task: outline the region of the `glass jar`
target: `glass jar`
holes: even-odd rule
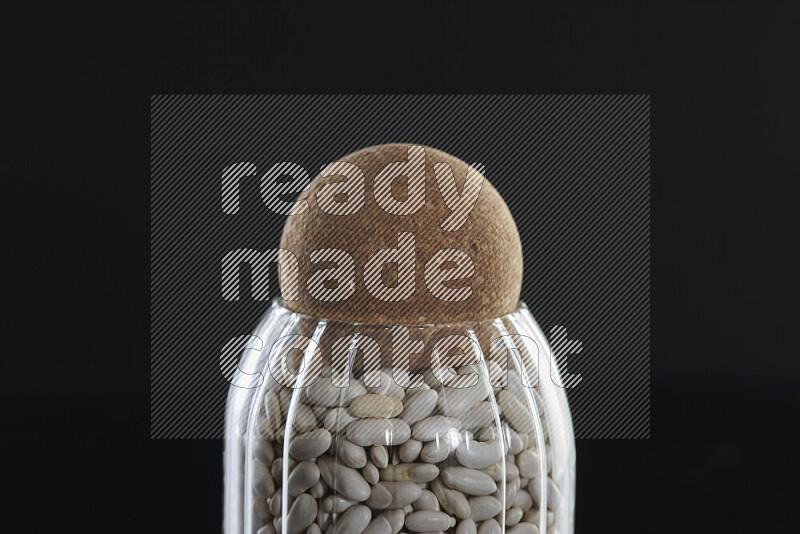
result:
[[[524,304],[501,318],[471,323],[414,326],[358,324],[314,318],[288,311],[279,299],[274,301],[254,332],[239,364],[239,378],[230,389],[226,414],[224,531],[228,534],[396,534],[406,532],[569,534],[573,532],[575,453],[572,425],[566,397],[545,336]]]

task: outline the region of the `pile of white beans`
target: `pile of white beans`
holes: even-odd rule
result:
[[[541,466],[549,473],[552,460],[543,423],[544,465],[536,435],[534,418],[520,388],[493,389],[481,374],[478,385],[461,389],[445,387],[428,373],[422,387],[403,389],[391,378],[390,371],[381,371],[380,387],[367,388],[360,379],[352,379],[346,388],[334,387],[329,377],[321,377],[305,389],[267,388],[258,418],[260,437],[253,442],[251,507],[256,534],[282,534],[282,522],[286,520],[286,534],[384,534],[415,533],[500,534],[504,529],[512,534],[538,534],[540,522]],[[550,476],[546,479],[548,533],[553,533],[554,513],[561,494]],[[515,372],[509,370],[509,385],[520,382]],[[459,374],[472,371],[469,366],[458,370]]]

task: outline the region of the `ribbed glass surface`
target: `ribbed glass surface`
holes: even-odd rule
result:
[[[227,407],[225,473],[225,533],[281,534],[439,532],[494,534],[506,532],[525,534],[573,532],[575,460],[574,440],[568,406],[545,336],[524,304],[508,316],[474,323],[414,326],[357,324],[313,318],[290,312],[276,299],[253,334],[261,341],[261,351],[247,351],[238,367],[251,378],[247,387],[231,386]]]

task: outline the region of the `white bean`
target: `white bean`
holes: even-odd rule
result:
[[[320,473],[319,469],[315,463],[310,461],[303,461],[296,466],[289,475],[287,485],[289,494],[293,497],[295,497],[306,491],[317,483],[320,477]]]
[[[547,502],[547,508],[556,508],[560,502],[560,493],[556,485],[552,479],[548,477],[546,482]],[[541,481],[541,477],[532,477],[528,485],[528,490],[535,504],[539,505],[541,502],[541,491],[540,487]]]
[[[530,478],[538,475],[540,471],[539,468],[539,456],[532,450],[528,449],[521,452],[516,459],[516,464],[519,470],[520,475],[526,478]]]
[[[487,401],[484,401],[477,404],[459,416],[463,423],[465,429],[474,429],[490,425],[494,420],[494,412],[491,403]]]
[[[481,471],[464,467],[457,467],[451,466],[443,469],[442,474],[442,479],[449,487],[470,495],[489,495],[497,491],[497,485],[493,479],[487,474]]]
[[[297,431],[303,433],[312,431],[318,426],[316,417],[311,409],[308,405],[298,402],[296,407],[293,426]]]
[[[348,412],[346,408],[339,407],[329,410],[324,419],[323,426],[330,432],[343,432],[349,424],[357,419]]]
[[[256,516],[260,518],[265,520],[269,520],[273,518],[273,515],[270,510],[267,500],[256,495],[253,500],[253,510]]]
[[[518,468],[516,466],[513,457],[511,459],[506,461],[506,480],[509,481],[520,477]]]
[[[450,440],[446,439],[438,439],[425,444],[421,451],[420,458],[422,461],[430,463],[439,463],[445,460],[452,451]]]
[[[331,444],[331,435],[326,429],[317,429],[307,433],[298,435],[292,438],[289,448],[289,454],[299,460],[311,460],[320,456],[328,449]]]
[[[483,522],[478,530],[478,534],[501,534],[501,529],[500,525],[496,520],[492,518],[487,520]]]
[[[516,498],[514,502],[514,506],[519,508],[523,510],[523,512],[530,510],[533,506],[533,501],[530,494],[527,490],[519,490],[517,494]]]
[[[417,532],[434,532],[447,530],[450,526],[450,516],[440,511],[425,510],[411,513],[406,516],[405,520],[405,524],[408,529]]]
[[[422,489],[421,493],[418,499],[413,502],[414,511],[429,510],[440,510],[440,506],[438,501],[435,495],[432,491],[426,489]]]
[[[429,416],[433,411],[436,406],[438,395],[435,390],[427,389],[429,390],[420,390],[410,394],[404,403],[404,410],[399,417],[411,425]]]
[[[324,456],[318,461],[321,476],[327,485],[335,491],[341,494],[349,499],[361,502],[369,498],[371,491],[370,486],[357,470],[340,464],[334,466],[334,459],[328,456]]]
[[[501,464],[499,463],[493,465],[486,468],[480,470],[489,475],[496,483],[502,480],[504,476],[504,472]]]
[[[357,503],[340,495],[333,495],[325,498],[322,504],[323,511],[330,513],[342,513]]]
[[[469,504],[472,512],[471,517],[474,521],[483,521],[494,517],[502,511],[502,505],[501,501],[492,496],[480,496],[469,499]]]
[[[387,508],[392,504],[393,498],[392,494],[386,486],[380,483],[379,483],[371,487],[371,494],[365,503],[370,508],[374,510],[382,510]]]
[[[389,522],[386,518],[382,516],[378,516],[372,520],[362,534],[392,534],[392,528]]]
[[[366,382],[377,383],[377,381],[370,381],[365,378],[364,384],[371,393],[377,393],[387,395],[398,399],[403,400],[405,396],[405,390],[398,385],[390,374],[385,371],[380,371],[379,375],[380,385],[373,387],[366,386]]]
[[[489,441],[497,439],[497,429],[493,426],[485,426],[479,430],[476,436],[479,441]]]
[[[490,386],[479,376],[478,383],[472,386],[461,388],[444,387],[439,394],[438,403],[439,408],[442,413],[447,416],[459,416],[480,402],[486,399],[490,392]]]
[[[443,509],[461,519],[468,519],[472,513],[467,499],[463,493],[457,490],[449,488],[442,482],[441,478],[432,481],[431,488],[439,501]]]
[[[503,496],[503,492],[502,488],[498,488],[497,492],[494,493],[495,498],[501,501],[505,498],[506,510],[512,507],[519,489],[519,479],[515,479],[505,484],[505,496]]]
[[[337,456],[343,463],[349,467],[359,469],[365,466],[367,462],[367,456],[363,447],[356,445],[344,438],[340,438],[336,440],[335,452]]]
[[[322,480],[318,480],[316,484],[310,488],[309,492],[314,498],[319,499],[323,498],[327,494],[328,490],[327,486],[325,484]]]
[[[324,512],[320,510],[317,516],[317,523],[321,529],[326,530],[330,525],[332,518],[332,514]]]
[[[520,523],[509,530],[509,534],[539,534],[538,527],[530,523],[522,522],[524,523]]]
[[[379,479],[379,471],[377,467],[373,463],[368,461],[364,468],[362,470],[362,474],[367,482],[372,485],[378,483]]]
[[[274,479],[277,480],[282,481],[283,465],[283,458],[279,457],[273,461],[271,468],[271,473]],[[293,467],[298,463],[293,458],[289,458],[289,470],[293,469]]]
[[[371,518],[371,511],[366,505],[356,505],[345,512],[333,525],[333,533],[350,534],[360,534],[366,529],[370,522]]]
[[[522,451],[524,444],[523,440],[518,433],[513,430],[509,425],[504,428],[504,432],[506,435],[506,439],[508,446],[508,451],[510,454],[517,455]]]
[[[516,397],[508,390],[502,390],[497,397],[497,401],[504,414],[513,428],[518,432],[523,433],[533,432],[534,428],[532,419],[532,415],[525,404]]]
[[[335,407],[345,405],[358,396],[362,395],[366,392],[363,386],[360,382],[351,380],[348,386],[344,387],[338,387],[333,385],[330,378],[326,377],[319,377],[315,382],[307,387],[305,392],[306,396],[311,403],[318,405],[330,407]]]
[[[433,370],[431,367],[427,367],[422,372],[424,383],[432,389],[438,392],[443,386],[441,381],[433,374]],[[452,369],[451,367],[447,369]]]
[[[521,521],[523,514],[523,509],[516,507],[511,507],[506,513],[506,526],[508,527],[513,526],[517,524]]]
[[[536,448],[537,446],[537,442],[535,432],[530,432],[528,433],[521,433],[520,436],[523,442],[523,449]]]
[[[396,416],[403,411],[403,404],[399,399],[381,394],[367,394],[356,398],[352,401],[348,407],[350,414],[358,418],[391,418]]]
[[[498,482],[505,477],[506,482],[519,477],[519,473],[517,468],[514,464],[506,461],[505,471],[500,462],[480,470],[491,476],[494,481]]]
[[[371,447],[370,452],[370,457],[375,465],[380,469],[386,468],[388,465],[389,458],[387,449],[381,445],[376,445]]]
[[[411,435],[411,431],[408,425],[403,421],[399,419],[383,419],[371,418],[358,420],[349,424],[347,428],[347,438],[354,443],[361,446],[374,445],[389,445],[393,446],[402,444],[409,439]]]
[[[456,529],[455,534],[477,534],[476,523],[471,519],[467,519],[459,522],[459,523]]]
[[[273,496],[269,501],[269,508],[271,513],[275,516],[279,516],[282,510],[281,505],[281,496],[280,492],[276,492]]]
[[[409,506],[418,499],[423,489],[418,485],[412,482],[395,482],[385,481],[378,484],[385,487],[392,495],[391,509],[402,508]]]
[[[273,479],[267,466],[257,459],[253,459],[253,490],[259,495],[265,498],[270,498],[275,491],[275,484]]]
[[[421,450],[423,446],[422,442],[414,439],[410,439],[399,447],[399,451],[398,451],[400,459],[404,462],[413,462],[419,458]]]
[[[391,526],[392,534],[398,534],[402,528],[404,524],[405,516],[405,512],[401,509],[396,509],[394,510],[387,510],[381,513],[380,516],[386,519]]]
[[[538,525],[540,520],[540,511],[539,508],[527,511],[523,516],[523,521],[531,524]],[[553,527],[555,520],[555,516],[553,510],[547,510],[546,517],[546,523],[547,527]]]
[[[313,523],[318,512],[316,500],[308,494],[301,494],[296,498],[289,511],[287,518],[287,530],[289,534],[299,534]]]
[[[541,490],[541,477],[531,477],[528,484],[527,488],[534,502],[537,506],[540,502]]]
[[[456,456],[459,463],[463,466],[478,469],[485,468],[497,463],[501,460],[503,454],[502,447],[498,441],[483,442],[473,441],[469,440],[462,443],[456,448]]]
[[[419,483],[429,482],[436,478],[439,474],[439,468],[435,465],[428,463],[412,463],[410,464],[400,464],[388,466],[380,471],[380,475],[381,479],[387,481],[409,481]]]
[[[456,432],[463,426],[458,419],[441,416],[431,416],[416,423],[413,428],[412,435],[414,439],[425,442],[434,440],[439,436],[446,435],[452,431]]]

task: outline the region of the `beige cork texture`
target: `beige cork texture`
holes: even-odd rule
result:
[[[522,258],[520,238],[510,211],[497,191],[485,178],[480,181],[480,192],[466,220],[456,230],[448,231],[441,226],[452,213],[453,199],[449,197],[450,208],[443,197],[440,178],[437,182],[435,164],[449,164],[459,192],[463,193],[469,164],[434,148],[424,147],[424,204],[414,213],[402,215],[389,213],[378,204],[374,192],[375,177],[389,165],[398,162],[399,166],[420,154],[420,145],[404,144],[389,144],[366,148],[343,157],[339,161],[355,164],[364,174],[364,203],[355,213],[336,215],[318,206],[318,192],[328,184],[350,180],[342,175],[317,176],[297,200],[296,207],[306,206],[302,213],[288,216],[282,235],[280,247],[293,253],[299,261],[299,289],[297,300],[285,300],[290,310],[315,317],[362,323],[415,325],[469,322],[499,317],[514,311],[519,299],[522,275]],[[414,240],[413,292],[396,301],[385,301],[370,292],[365,281],[365,268],[370,257],[381,249],[397,249],[399,233],[412,233]],[[336,268],[336,263],[310,260],[309,254],[319,249],[338,249],[348,253],[355,262],[354,288],[346,299],[327,301],[312,297],[308,289],[309,280],[318,270]],[[463,300],[436,297],[426,284],[426,264],[441,249],[456,249],[466,254],[474,267],[473,275],[443,282],[442,286],[455,289],[469,287],[458,295],[470,294]],[[408,199],[408,178],[399,174],[392,182],[391,195],[398,203]],[[381,280],[388,287],[398,286],[398,265],[389,262],[380,273]],[[439,265],[442,270],[457,269],[461,264],[449,262]],[[338,282],[328,280],[325,287],[333,289]],[[281,286],[285,285],[285,273],[281,268]],[[340,194],[336,198],[345,203],[347,196]]]

